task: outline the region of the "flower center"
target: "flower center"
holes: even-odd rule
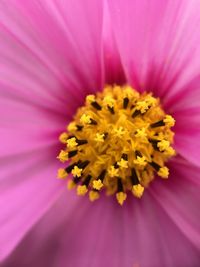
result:
[[[161,106],[158,98],[154,98],[151,94],[146,92],[141,94],[126,84],[125,86],[106,86],[103,91],[96,94],[87,96],[85,106],[79,108],[73,120],[67,127],[67,132],[60,134],[60,141],[66,146],[59,154],[58,159],[62,162],[69,162],[67,167],[58,170],[58,177],[65,179],[71,173],[68,179],[68,189],[76,187],[78,195],[82,196],[89,193],[89,199],[93,201],[99,198],[101,191],[105,190],[108,195],[116,195],[117,201],[121,206],[126,199],[128,191],[131,191],[135,197],[140,198],[143,194],[145,189],[154,178],[156,174],[162,178],[168,178],[169,170],[165,165],[166,161],[175,154],[175,150],[171,146],[174,134],[171,129],[175,122],[172,116],[166,115]]]

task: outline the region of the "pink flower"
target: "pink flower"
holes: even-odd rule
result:
[[[0,169],[1,174],[0,201],[0,259],[3,267],[27,266],[70,267],[108,266],[139,267],[198,267],[200,260],[200,229],[199,225],[200,211],[198,204],[200,200],[200,32],[200,4],[198,0],[110,0],[106,1],[90,0],[78,1],[44,0],[31,1],[15,0],[1,0],[0,5],[0,121],[1,144]],[[160,99],[164,109],[176,119],[174,147],[178,155],[169,162],[170,176],[166,182],[158,179],[153,181],[141,199],[128,198],[122,207],[117,204],[115,198],[102,195],[98,201],[91,203],[87,197],[80,198],[72,191],[67,190],[64,183],[56,179],[57,171],[61,165],[56,158],[61,148],[58,137],[75,114],[77,108],[83,105],[85,96],[101,89],[107,83],[130,84],[140,92],[147,90]]]

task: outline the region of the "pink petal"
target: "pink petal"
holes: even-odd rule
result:
[[[14,0],[11,4],[6,1],[1,1],[0,6],[0,48],[1,62],[0,66],[1,74],[1,81],[5,83],[8,87],[14,87],[16,89],[10,88],[14,93],[23,94],[23,98],[31,99],[32,102],[36,102],[48,107],[57,106],[57,110],[63,110],[65,106],[76,107],[80,104],[85,93],[92,90],[100,88],[102,83],[102,22],[103,18],[102,11],[102,3],[98,1],[78,1],[75,5],[73,1],[20,1]],[[74,97],[74,101],[71,101],[71,97]]]
[[[195,108],[190,108],[182,109],[179,111],[175,111],[173,114],[176,120],[176,123],[174,128],[175,134],[175,142],[174,146],[177,152],[181,154],[183,156],[188,160],[197,165],[200,166],[200,107],[193,107]]]
[[[58,166],[57,162],[55,162],[55,148],[49,147],[24,154],[18,156],[8,157],[0,160],[1,169],[0,170],[1,183],[0,196],[1,194],[0,205],[1,214],[0,221],[1,234],[0,237],[0,260],[6,257],[13,249],[23,237],[28,230],[35,224],[57,198],[63,188],[63,183],[59,182],[56,178]]]
[[[159,1],[155,0],[151,1],[145,0],[126,1],[122,0],[108,0],[111,18],[119,51],[128,81],[139,90],[144,90],[153,91],[157,96],[161,97],[162,102],[165,104],[182,89],[183,86],[199,75],[200,63],[199,59],[200,55],[200,50],[198,44],[200,41],[200,33],[199,29],[200,25],[200,6],[198,0],[186,1],[163,0]]]
[[[179,230],[196,249],[200,250],[200,233],[199,222],[200,212],[199,208],[200,196],[200,179],[199,175],[200,171],[200,168],[194,166],[185,161],[179,161],[175,160],[170,164],[170,168],[171,174],[169,180],[165,183],[161,182],[156,185],[152,187],[151,192],[152,195],[158,202],[160,206],[179,229]],[[190,266],[196,266],[195,264]]]
[[[69,266],[79,267],[80,266],[92,266],[96,267],[107,266],[113,267],[118,266],[128,267],[132,266],[151,267],[198,266],[199,260],[199,229],[198,225],[199,211],[197,208],[199,201],[199,189],[200,183],[198,177],[199,169],[192,167],[188,164],[176,161],[171,168],[172,176],[169,181],[157,180],[141,200],[136,200],[130,195],[127,202],[123,207],[119,207],[114,198],[109,198],[103,197],[95,203],[91,203],[85,198],[72,202],[66,198],[66,209],[67,210],[63,216],[65,204],[60,205],[60,208],[54,207],[27,237],[9,261],[19,265],[38,266],[60,267]],[[33,257],[22,257],[29,248]],[[31,243],[38,244],[38,239],[43,251]],[[51,218],[55,218],[59,214],[58,219],[51,220]],[[44,231],[46,226],[50,231]],[[52,221],[52,225],[48,226],[50,221]],[[68,207],[67,202],[71,204]]]
[[[105,82],[109,84],[122,84],[126,83],[125,75],[123,69],[120,58],[119,52],[117,49],[116,41],[114,37],[113,26],[113,24],[110,17],[107,1],[105,1],[104,4],[104,16],[103,31],[104,51],[104,55],[105,75]]]

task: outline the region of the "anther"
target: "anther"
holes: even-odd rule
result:
[[[100,110],[103,108],[95,101],[90,104],[95,108],[95,109]]]
[[[137,174],[134,168],[131,169],[131,174],[130,178],[131,178],[132,185],[136,185],[140,183],[139,182]]]
[[[78,150],[72,150],[74,151],[69,151],[68,154],[68,158],[71,158],[75,156],[76,154],[77,156]]]
[[[123,100],[123,108],[126,109],[128,105],[129,101],[129,98],[127,97],[126,96]]]
[[[140,110],[135,110],[132,114],[132,118],[134,118],[139,115],[141,115],[141,114]]]
[[[114,115],[115,114],[114,107],[112,107],[108,106],[108,111],[109,109],[110,113]]]
[[[97,122],[93,119],[91,117],[90,124],[93,125],[97,125]]]
[[[81,131],[83,128],[83,126],[81,125],[76,125],[77,131]]]
[[[123,186],[121,182],[121,178],[118,178],[118,191],[116,195],[117,200],[120,205],[124,205],[123,204],[127,197],[127,194],[123,192]]]
[[[153,123],[150,125],[152,129],[153,128],[165,126],[165,124],[163,120],[159,120],[161,121],[158,121],[154,123]]]
[[[72,164],[65,168],[65,171],[68,173],[70,173],[74,167],[80,163],[80,161],[76,162]]]
[[[160,167],[160,165],[153,161],[149,163],[156,171],[159,171]]]
[[[86,160],[86,161],[81,162],[77,164],[79,168],[84,169],[85,169],[90,162],[91,161]]]
[[[83,145],[88,143],[88,141],[86,140],[82,140],[76,139],[76,142],[78,146]]]
[[[83,183],[83,185],[86,185],[88,187],[92,177],[91,175],[87,175]]]
[[[106,174],[106,170],[102,170],[100,174],[97,179],[99,179],[103,182],[104,179]]]
[[[123,192],[123,186],[122,182],[121,177],[118,177],[117,180],[118,190],[117,188],[118,192]]]

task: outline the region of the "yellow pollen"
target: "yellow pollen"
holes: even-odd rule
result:
[[[86,98],[87,103],[91,103],[95,101],[95,96],[93,95],[88,95]]]
[[[76,142],[76,138],[74,137],[73,137],[67,140],[67,147],[70,148],[74,148],[79,144]]]
[[[169,127],[173,127],[175,125],[175,121],[173,117],[170,115],[166,115],[165,119],[163,120],[165,124],[166,123]]]
[[[75,188],[76,185],[73,180],[69,180],[67,186],[68,189],[70,190],[74,188]]]
[[[57,158],[62,162],[64,163],[64,162],[68,160],[68,152],[67,152],[63,150],[61,150]]]
[[[144,191],[144,187],[139,184],[138,185],[134,185],[132,188],[132,192],[135,197],[140,198],[142,197]]]
[[[100,190],[103,186],[103,184],[101,180],[99,178],[98,180],[94,180],[93,183],[93,188],[97,190]]]
[[[64,144],[66,144],[68,140],[68,134],[65,132],[63,133],[59,136],[59,141]]]
[[[98,142],[102,142],[100,143],[104,142],[104,139],[105,135],[103,134],[101,134],[97,133],[95,139],[94,140]]]
[[[91,117],[89,115],[85,114],[83,114],[80,119],[80,122],[83,124],[90,124],[91,122]]]
[[[88,189],[87,189],[86,185],[78,185],[77,190],[77,195],[82,196],[83,196],[87,193]]]
[[[158,145],[157,145],[160,151],[163,151],[169,148],[170,144],[170,142],[166,140],[160,140],[162,141],[158,142]]]
[[[124,205],[123,204],[127,197],[127,194],[123,192],[118,192],[116,195],[117,200],[120,205]]]
[[[61,179],[63,179],[67,177],[68,175],[69,174],[65,171],[66,170],[61,168],[57,170],[59,171],[58,172],[57,177]]]
[[[120,138],[121,138],[126,134],[126,130],[122,127],[118,127],[120,128],[115,128],[114,130],[115,136],[116,136]]]
[[[118,174],[119,170],[113,166],[111,166],[108,170],[109,175],[110,177],[114,177],[118,176]]]
[[[147,112],[146,111],[149,107],[149,105],[147,101],[138,101],[136,105],[136,109],[141,111],[141,113]]]
[[[128,168],[128,161],[123,159],[123,158],[117,163],[119,167],[124,168]]]
[[[67,127],[67,130],[70,132],[78,130],[77,129],[75,122],[71,122]]]
[[[165,155],[170,156],[174,156],[176,154],[175,150],[171,147],[170,147],[166,148],[166,150],[164,152]]]
[[[141,166],[145,166],[147,164],[146,159],[144,156],[139,157],[141,156],[137,156],[135,160],[134,161],[135,164]]]
[[[98,192],[91,190],[89,193],[89,198],[91,202],[92,200],[92,202],[98,199],[100,196]]]
[[[109,106],[110,108],[114,107],[115,100],[113,99],[111,95],[108,95],[104,97],[103,101],[103,105],[105,106]]]
[[[168,178],[169,174],[169,169],[167,167],[163,167],[159,169],[158,174],[160,177],[164,178]]]
[[[72,169],[72,174],[73,176],[80,177],[82,173],[82,169],[76,166]]]
[[[64,145],[57,158],[66,165],[63,169],[58,169],[58,178],[63,179],[67,177],[67,185],[68,189],[76,188],[78,195],[83,196],[88,192],[88,196],[91,201],[98,199],[105,192],[106,195],[112,195],[116,197],[118,203],[122,206],[126,199],[129,191],[137,198],[141,198],[150,183],[159,176],[161,178],[168,178],[169,174],[169,170],[166,166],[167,161],[177,153],[172,146],[173,145],[174,133],[171,129],[175,123],[174,118],[170,115],[166,114],[161,105],[159,98],[155,98],[151,93],[146,92],[140,93],[128,85],[121,86],[117,85],[107,85],[102,92],[98,92],[87,96],[85,102],[84,106],[79,108],[76,113],[72,122],[68,124],[65,132],[60,135],[59,140]]]
[[[136,137],[145,138],[147,136],[146,129],[144,128],[140,128],[142,129],[137,129],[136,133],[135,134]]]

